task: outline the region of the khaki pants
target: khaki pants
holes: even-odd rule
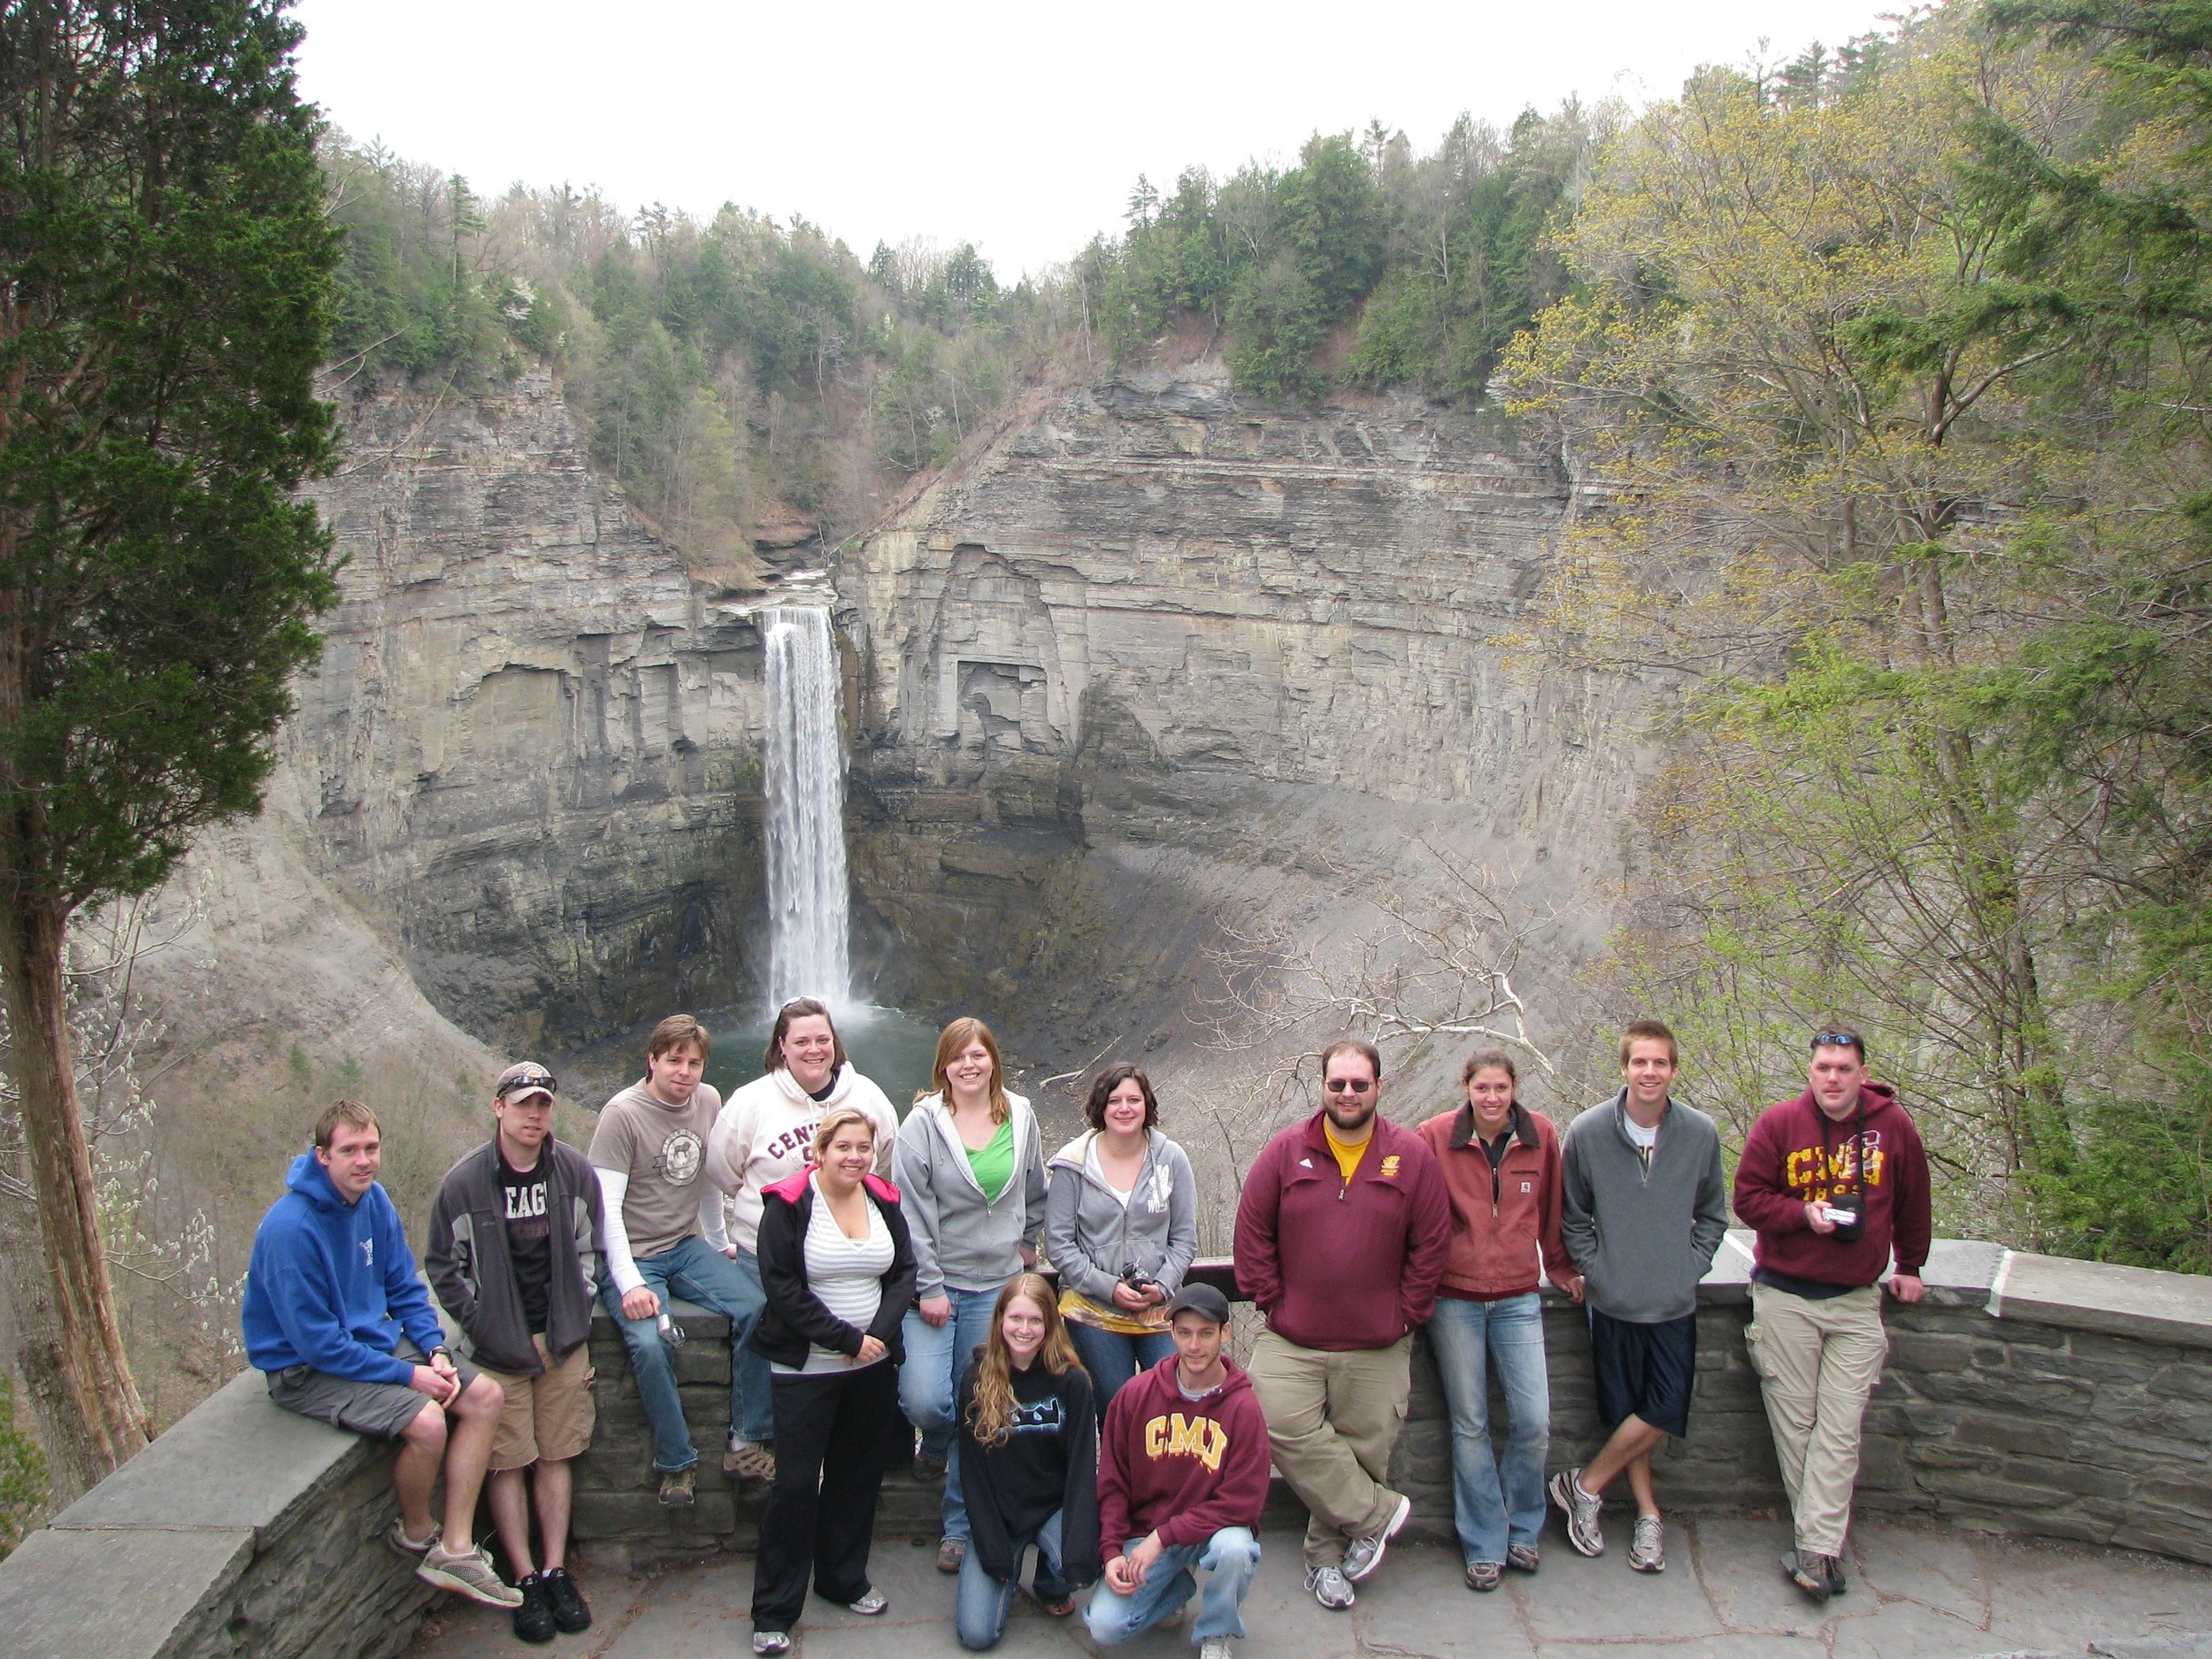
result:
[[[1746,1335],[1750,1358],[1762,1380],[1764,1402],[1794,1521],[1795,1540],[1800,1552],[1839,1555],[1843,1550],[1860,1457],[1862,1418],[1868,1397],[1879,1379],[1888,1349],[1877,1285],[1830,1299],[1810,1300],[1756,1282],[1752,1288],[1754,1316]]]
[[[1379,1532],[1402,1499],[1382,1484],[1409,1404],[1410,1334],[1386,1348],[1339,1353],[1304,1348],[1264,1330],[1257,1338],[1247,1369],[1266,1419],[1274,1463],[1310,1512],[1303,1554],[1309,1567],[1340,1565],[1347,1540]]]

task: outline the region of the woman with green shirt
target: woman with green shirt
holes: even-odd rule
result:
[[[902,1409],[922,1435],[916,1474],[926,1479],[947,1473],[938,1568],[949,1574],[960,1571],[970,1531],[957,1471],[953,1416],[956,1383],[989,1331],[997,1294],[1016,1274],[1034,1267],[1048,1192],[1040,1129],[1026,1099],[1004,1090],[998,1045],[982,1021],[964,1017],[947,1026],[937,1047],[933,1092],[919,1096],[900,1131],[893,1169],[916,1254],[918,1303],[905,1317],[898,1394]]]

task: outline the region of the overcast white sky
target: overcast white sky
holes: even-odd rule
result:
[[[975,241],[1005,280],[1071,255],[1099,230],[1118,230],[1128,191],[1140,172],[1163,185],[1193,162],[1224,174],[1254,156],[1291,160],[1310,133],[1360,127],[1377,116],[1427,151],[1463,109],[1505,127],[1523,107],[1618,94],[1636,102],[1672,95],[1697,64],[1747,62],[1766,37],[1770,59],[1868,31],[1893,0],[1550,0],[1546,4],[1405,4],[1399,0],[1163,4],[758,5],[694,0],[302,0],[303,91],[349,134],[466,177],[482,195],[512,183],[596,185],[626,210],[657,200],[706,217],[726,200],[784,218],[799,211],[865,256],[878,240]]]

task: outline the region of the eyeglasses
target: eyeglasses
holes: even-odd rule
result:
[[[1363,1094],[1370,1092],[1375,1086],[1373,1079],[1334,1078],[1325,1080],[1325,1087],[1329,1092],[1338,1094],[1348,1092]]]
[[[503,1081],[495,1091],[495,1098],[506,1100],[518,1092],[541,1090],[550,1095],[557,1093],[557,1082],[554,1075],[541,1068],[533,1067]]]

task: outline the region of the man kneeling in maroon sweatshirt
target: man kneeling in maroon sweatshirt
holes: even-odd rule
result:
[[[1815,1601],[1845,1590],[1842,1555],[1858,1466],[1863,1413],[1888,1351],[1878,1285],[1895,1254],[1888,1290],[1902,1304],[1918,1303],[1932,1229],[1928,1164],[1916,1125],[1888,1087],[1868,1079],[1863,1037],[1848,1026],[1832,1021],[1812,1036],[1809,1087],[1799,1096],[1767,1108],[1747,1137],[1735,1179],[1734,1208],[1757,1234],[1747,1346],[1763,1392],[1794,1521],[1796,1549],[1783,1561],[1786,1573]]]
[[[1189,1285],[1167,1306],[1177,1353],[1122,1386],[1108,1408],[1101,1439],[1097,1479],[1101,1548],[1105,1570],[1086,1612],[1088,1632],[1101,1646],[1123,1642],[1177,1613],[1196,1592],[1194,1567],[1209,1573],[1201,1612],[1191,1633],[1204,1659],[1229,1659],[1229,1640],[1246,1634],[1240,1609],[1262,1554],[1255,1534],[1268,1488],[1270,1457],[1266,1425],[1247,1373],[1225,1356],[1230,1310],[1223,1294],[1208,1285]]]

